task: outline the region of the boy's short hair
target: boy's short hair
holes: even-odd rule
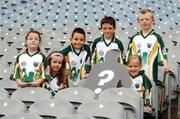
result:
[[[105,16],[101,21],[101,27],[102,29],[102,25],[106,23],[108,23],[112,25],[113,25],[114,28],[116,28],[116,22],[114,18],[110,16]]]
[[[154,12],[152,10],[148,9],[143,9],[139,11],[139,14],[143,14],[150,13],[152,16],[153,21],[154,19]],[[138,19],[139,21],[139,18]]]
[[[86,36],[84,29],[80,28],[75,28],[72,33],[71,37],[74,37],[72,36],[76,33],[79,33],[84,35],[84,39]]]

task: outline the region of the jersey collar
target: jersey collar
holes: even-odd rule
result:
[[[143,74],[144,72],[144,70],[140,70],[139,74],[136,76],[134,76],[134,77],[129,74],[133,79]]]
[[[101,37],[101,39],[105,44],[107,47],[113,42],[115,41],[115,35],[113,35],[113,37],[109,43],[106,42],[103,34]]]
[[[78,57],[84,49],[83,46],[80,50],[79,53],[77,52],[76,51],[72,44],[70,46],[72,52],[74,52]]]
[[[41,53],[41,51],[39,47],[37,51],[37,52],[31,55],[29,53],[27,48],[25,52],[30,56],[33,56],[37,54]]]
[[[144,38],[144,39],[148,37],[148,36],[153,34],[155,32],[153,28],[146,36],[143,35],[142,30],[138,33]]]

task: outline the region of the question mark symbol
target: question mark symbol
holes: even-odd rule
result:
[[[102,86],[106,83],[112,80],[114,76],[114,72],[110,70],[103,70],[105,71],[100,72],[98,76],[101,77],[105,77],[103,76],[108,75],[106,78],[102,79],[101,78],[98,84],[98,86]],[[96,88],[95,91],[96,94],[98,94],[103,90],[100,88]]]

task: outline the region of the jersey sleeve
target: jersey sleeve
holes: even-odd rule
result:
[[[167,60],[167,54],[164,43],[160,35],[157,35],[157,38],[159,43],[158,56],[158,62],[163,62],[161,61]]]
[[[132,55],[132,45],[133,37],[130,37],[130,41],[128,45],[126,56],[126,62],[128,58],[128,57]]]
[[[19,55],[16,59],[16,62],[15,62],[13,71],[11,75],[10,74],[10,79],[16,80],[14,79],[20,79],[20,69],[19,65],[20,67],[19,63],[19,59],[18,61],[19,57]]]
[[[121,58],[120,61],[122,64],[125,64],[126,56],[124,48],[122,42],[119,40],[117,40],[118,46],[121,52],[120,57]]]
[[[35,77],[36,80],[40,79],[47,80],[49,79],[49,75],[48,74],[50,73],[47,73],[49,63],[48,65],[48,62],[47,57],[43,54],[41,52],[41,54],[43,58],[41,65],[40,65]],[[36,78],[36,76],[37,76],[37,77]]]
[[[86,60],[85,67],[86,72],[89,73],[91,69],[90,60],[91,52],[90,51],[90,47],[87,45],[85,45],[85,49],[87,53],[86,59],[84,60]]]
[[[97,62],[97,55],[96,51],[97,53],[96,49],[96,45],[98,41],[98,39],[95,39],[95,40],[92,45],[91,56],[91,62],[90,60],[91,64],[96,64]]]

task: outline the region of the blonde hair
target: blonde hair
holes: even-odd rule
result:
[[[131,62],[133,61],[136,62],[137,65],[137,60],[139,62],[139,66],[142,67],[142,60],[140,56],[136,54],[129,56],[126,64],[127,64],[127,67],[130,63]]]
[[[154,12],[152,10],[148,9],[143,9],[141,10],[140,10],[139,14],[143,14],[150,13],[152,16],[153,22],[154,20]],[[139,18],[138,16],[138,20],[139,22]]]

